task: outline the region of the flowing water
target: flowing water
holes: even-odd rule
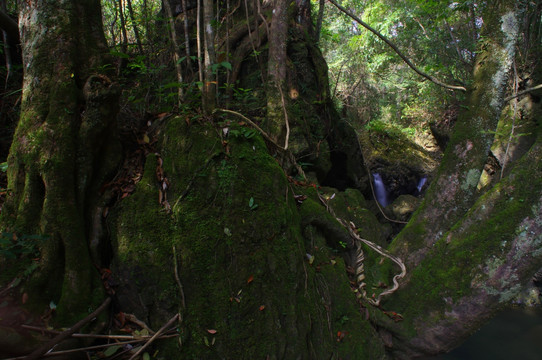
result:
[[[387,190],[380,174],[376,173],[373,174],[375,195],[377,200],[381,206],[385,207],[389,204]]]
[[[426,176],[422,176],[424,177],[421,177],[417,185],[417,193],[420,194],[423,188],[427,181],[427,177]]]
[[[477,332],[465,341],[461,346],[449,353],[430,358],[434,360],[542,360],[542,308],[530,308],[524,309],[518,308],[503,311],[485,325]]]

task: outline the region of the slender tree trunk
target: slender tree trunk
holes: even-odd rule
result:
[[[177,39],[177,35],[175,25],[175,19],[172,12],[171,7],[169,0],[163,0],[163,4],[165,8],[168,19],[168,26],[173,49],[175,68],[176,70],[177,80],[179,84],[178,91],[178,106],[180,107],[183,100],[183,92],[182,88],[183,82],[183,76],[181,64],[181,54]]]
[[[217,86],[214,72],[219,70],[212,67],[216,64],[213,23],[214,17],[214,6],[212,0],[203,0],[203,17],[204,39],[204,72],[203,97],[205,98],[204,113],[211,114],[216,105],[216,97],[215,95]]]
[[[121,41],[120,45],[122,53],[127,54],[128,52],[128,39],[126,27],[126,22],[124,12],[124,0],[119,0],[118,7],[118,13],[120,21]],[[127,60],[125,57],[121,57],[120,59],[117,73],[120,74],[124,69],[127,65]]]
[[[143,48],[139,31],[136,20],[135,18],[131,0],[127,0],[127,5],[129,12],[130,17],[132,22],[134,33],[140,55],[143,55]]]
[[[292,0],[276,0],[270,29],[268,42],[269,46],[268,74],[267,95],[267,130],[271,137],[275,139],[278,144],[284,141],[286,132],[286,120],[284,114],[284,97],[286,76],[287,54],[288,22],[287,10]]]

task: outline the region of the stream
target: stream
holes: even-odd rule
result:
[[[513,308],[502,312],[492,319],[457,348],[449,353],[429,358],[426,360],[516,360],[538,360],[542,359],[542,308]]]

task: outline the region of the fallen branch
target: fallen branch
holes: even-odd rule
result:
[[[420,70],[399,50],[397,46],[393,44],[390,40],[366,23],[343,7],[334,0],[329,0],[334,6],[357,22],[368,30],[372,32],[394,50],[408,66],[421,76],[442,87],[454,90],[466,91],[465,87],[459,86],[449,85],[442,82],[432,76],[425,73]]]
[[[101,305],[97,309],[74,325],[70,328],[64,331],[59,334],[54,338],[31,353],[31,354],[24,358],[26,360],[37,360],[56,345],[69,337],[100,314],[103,310],[104,311],[111,302],[111,298],[107,297]]]
[[[179,316],[179,314],[177,314],[169,320],[164,326],[157,331],[155,335],[154,335],[133,355],[129,358],[129,360],[133,360],[142,353],[144,349],[145,349],[155,340],[160,337],[161,334],[165,332],[167,328],[173,324],[174,322],[178,320]]]
[[[43,357],[50,357],[75,353],[85,351],[90,351],[103,349],[108,347],[125,345],[132,344],[145,341],[147,338],[139,338],[141,339],[128,340],[130,341],[117,342],[106,344],[97,345],[79,348],[73,349],[49,352],[41,356]],[[172,334],[168,335],[163,335],[158,338],[163,339],[175,337],[180,336],[177,334]],[[14,358],[3,359],[5,360],[25,360],[25,357],[16,357]]]
[[[75,333],[70,336],[76,338],[90,338],[99,339],[122,340],[131,340],[142,339],[144,340],[149,338],[153,335],[141,335],[137,336],[129,335],[115,335],[93,334],[89,334]],[[21,327],[25,329],[48,334],[55,335],[61,334],[61,332],[59,331],[23,324]]]

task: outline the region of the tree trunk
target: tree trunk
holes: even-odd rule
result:
[[[216,67],[215,40],[213,25],[214,19],[213,11],[214,5],[212,0],[202,0],[203,6],[204,57],[204,78],[203,91],[202,95],[205,99],[204,104],[204,113],[208,115],[212,113],[216,105],[216,96],[215,96],[217,84],[216,85],[215,74],[218,70]]]
[[[25,235],[42,234],[49,239],[43,244],[40,268],[25,287],[30,302],[37,304],[59,303],[58,312],[63,319],[86,312],[90,302],[98,301],[103,292],[97,272],[90,257],[88,239],[90,206],[96,202],[98,188],[109,168],[93,169],[96,163],[104,162],[105,149],[112,148],[105,141],[114,124],[117,108],[118,90],[111,79],[99,72],[108,51],[103,34],[99,1],[64,0],[54,4],[47,2],[20,2],[20,27],[25,69],[21,115],[9,156],[8,180],[11,191],[2,210],[3,228],[7,231]],[[44,26],[48,28],[46,32],[39,30]]]
[[[505,177],[487,190],[480,190],[482,186],[480,177],[491,146],[504,103],[504,98],[520,32],[523,28],[525,4],[509,1],[494,4],[486,10],[483,33],[481,47],[477,54],[473,85],[469,93],[466,108],[455,127],[453,136],[447,148],[438,174],[427,193],[424,202],[405,228],[390,245],[393,252],[406,260],[408,275],[398,292],[383,303],[384,308],[400,313],[405,320],[397,325],[384,320],[379,324],[394,340],[387,343],[396,358],[408,358],[448,351],[462,341],[492,315],[521,293],[542,264],[542,234],[539,221],[541,200],[540,162],[535,160],[540,154],[540,130],[534,130],[530,147]],[[523,114],[533,120],[541,111],[537,103]],[[529,190],[521,185],[528,181],[530,185]]]

